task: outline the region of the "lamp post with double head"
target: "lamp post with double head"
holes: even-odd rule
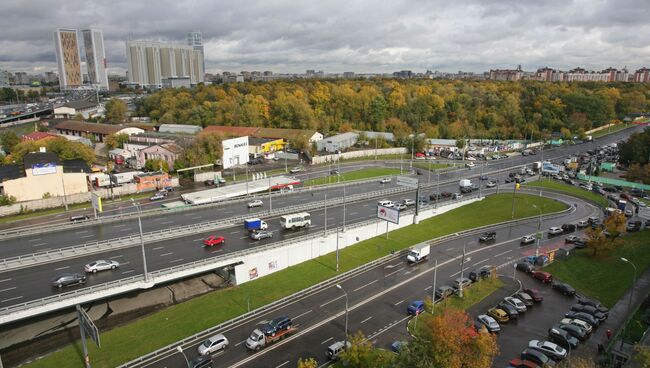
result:
[[[346,291],[345,291],[339,283],[335,286],[344,293],[345,299],[345,330],[344,349],[348,350],[347,349],[348,329],[348,295]]]
[[[628,303],[627,312],[627,316],[626,320],[627,320],[631,317],[630,315],[633,297],[634,292],[634,288],[636,281],[637,268],[634,263],[633,263],[626,258],[622,257],[619,259],[624,262],[628,263],[632,266],[634,270],[634,274],[632,282],[632,286],[630,292],[630,297]],[[622,334],[620,348],[618,349],[623,349],[624,338],[626,337],[627,327],[626,329],[627,324],[626,322],[623,327],[623,332]]]
[[[140,237],[140,241],[143,261],[143,266],[145,283],[149,281],[149,279],[147,267],[146,256],[144,244],[143,233],[141,219],[141,212],[140,205],[132,198],[131,197],[132,204],[136,207],[138,215],[138,221]]]

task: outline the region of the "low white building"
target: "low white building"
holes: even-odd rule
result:
[[[82,115],[84,119],[88,119],[95,116],[99,116],[103,114],[103,107],[94,102],[82,101],[71,101],[61,106],[54,108],[54,114],[55,118],[71,119],[80,114]]]
[[[359,134],[352,132],[347,132],[340,134],[336,135],[325,138],[316,142],[316,146],[318,151],[335,152],[344,150],[351,147],[355,145],[358,139]]]
[[[248,136],[247,136],[223,140],[222,145],[223,152],[222,157],[222,164],[223,170],[234,166],[247,164],[249,160],[249,147]]]

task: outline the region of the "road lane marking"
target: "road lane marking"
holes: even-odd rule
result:
[[[114,259],[121,258],[124,256],[122,255],[119,255],[115,256],[109,257],[109,259]]]
[[[245,237],[241,237],[238,239],[245,239],[250,237],[248,236],[243,236]]]
[[[10,291],[11,290],[16,289],[16,287],[12,287],[8,288],[0,290],[0,292]]]
[[[355,289],[352,291],[357,291],[362,289],[378,281],[378,279],[376,279]]]
[[[224,249],[217,249],[209,252],[211,253],[212,254],[222,251]]]
[[[134,270],[130,270],[122,272],[122,274],[126,274],[131,273],[136,271]]]
[[[458,271],[454,273],[451,275],[453,277],[460,274],[460,271]]]
[[[352,216],[357,215],[360,213],[358,212],[351,212],[350,215]]]
[[[80,234],[88,232],[90,230],[79,230],[81,231],[76,231],[75,234]]]
[[[496,258],[511,252],[514,250],[512,249],[507,251],[506,251],[498,254],[493,257],[494,258]]]
[[[281,364],[276,366],[275,368],[279,368],[286,365],[291,361],[288,360],[286,361],[285,362]]]
[[[46,243],[38,243],[36,244],[32,244],[33,247],[36,247],[48,244]]]
[[[120,230],[120,231],[124,232],[133,230],[130,228],[125,228]]]
[[[27,240],[31,242],[34,241],[39,241],[42,239],[40,238],[35,238]]]
[[[322,345],[328,342],[333,340],[335,338],[331,337],[321,342],[321,346]]]
[[[200,219],[203,217],[201,216],[197,216],[190,218],[196,220],[196,219]]]
[[[11,298],[3,300],[0,301],[0,303],[3,303],[19,299],[23,298],[23,296],[19,296],[17,297]]]
[[[477,266],[477,265],[488,261],[490,259],[486,259],[479,261],[473,264],[473,266]]]
[[[164,246],[161,246],[157,247],[151,249],[153,250],[159,250],[164,248]]]
[[[112,226],[116,227],[120,227],[129,226],[126,224],[117,224]]]
[[[196,242],[204,240],[202,239],[204,238],[200,238],[198,239],[194,239],[193,242]]]
[[[91,234],[89,235],[81,236],[78,238],[89,238],[95,236]]]
[[[239,230],[236,230],[229,232],[229,234],[235,234],[239,233]]]
[[[325,306],[342,298],[344,298],[344,295],[342,295],[325,303],[320,305],[319,307],[321,308]]]
[[[70,266],[63,266],[65,267],[56,268],[55,270],[57,271],[64,270],[70,268]]]
[[[394,306],[396,306],[404,302],[404,300],[401,300],[395,303],[394,302]]]
[[[6,279],[0,280],[0,283],[10,281],[13,279],[11,278]]]
[[[163,257],[168,256],[173,254],[173,252],[169,252],[167,253],[162,254],[159,256]]]
[[[178,259],[174,260],[168,262],[170,263],[175,263],[180,262],[184,260],[182,257],[181,259]]]
[[[292,318],[294,320],[298,318],[303,316],[312,312],[312,310],[308,310],[308,311],[301,314]]]
[[[171,224],[175,222],[172,221],[165,221],[167,222],[162,222],[161,225]]]
[[[402,267],[386,275],[387,277],[390,276],[391,276],[396,273],[404,269],[404,267]]]
[[[361,321],[360,323],[363,324],[373,318],[372,317],[372,316],[369,317]]]
[[[235,346],[238,346],[246,342],[246,340],[243,340],[235,344]]]
[[[429,286],[425,288],[425,291],[427,291],[433,288],[431,287],[433,286]]]

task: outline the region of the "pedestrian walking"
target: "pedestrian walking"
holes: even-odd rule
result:
[[[607,328],[606,333],[607,340],[610,340],[612,336],[612,332],[609,328],[608,330]]]

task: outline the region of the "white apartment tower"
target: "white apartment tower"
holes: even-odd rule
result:
[[[187,44],[193,47],[195,50],[200,51],[203,56],[203,62],[202,64],[203,70],[205,73],[205,60],[204,47],[202,43],[202,33],[199,31],[190,31],[187,35]],[[201,79],[203,79],[203,76],[201,76]]]
[[[83,81],[81,69],[81,61],[77,33],[77,29],[71,29],[59,28],[54,33],[54,37],[55,47],[59,77],[60,88],[64,90],[77,87],[82,85]]]
[[[101,30],[93,29],[81,30],[81,32],[83,37],[88,75],[90,83],[98,87],[103,90],[108,90],[107,66],[105,54],[103,35]]]
[[[146,87],[162,88],[162,78],[177,77],[189,77],[191,85],[195,85],[203,81],[204,70],[203,67],[203,56],[202,52],[194,49],[193,46],[144,41],[126,41],[126,50],[128,69],[128,82]]]

